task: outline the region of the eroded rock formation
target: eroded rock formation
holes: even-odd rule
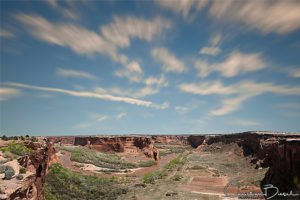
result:
[[[253,156],[252,162],[255,164],[257,168],[262,167],[270,167],[261,184],[263,190],[264,185],[271,184],[278,187],[279,191],[289,193],[300,194],[300,134],[286,134],[280,133],[258,132],[246,132],[244,133],[225,135],[209,135],[203,136],[201,135],[189,136],[188,140],[191,146],[195,148],[200,148],[211,144],[220,142],[224,144],[236,143],[240,146],[242,155],[245,156]]]
[[[6,199],[11,200],[20,199],[45,200],[44,187],[46,175],[50,164],[56,162],[56,158],[55,151],[53,144],[45,140],[41,140],[37,142],[25,142],[25,145],[33,151],[28,155],[18,158],[17,162],[18,168],[22,167],[26,169],[26,173],[22,175],[23,179],[19,180],[14,177],[9,180],[2,180],[0,185],[1,189],[1,199]],[[17,175],[20,171],[16,171]],[[10,162],[17,161],[14,160]]]
[[[141,136],[101,136],[89,137],[85,137],[81,136],[83,137],[75,137],[74,145],[77,145],[86,146],[92,149],[94,149],[100,151],[110,151],[122,153],[122,152],[127,153],[135,154],[141,152],[142,152],[147,156],[157,160],[159,159],[159,150],[154,147],[152,138],[151,137]]]

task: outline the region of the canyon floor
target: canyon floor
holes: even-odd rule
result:
[[[160,151],[161,155],[160,159],[154,163],[151,158],[147,158],[143,153],[137,153],[133,154],[127,153],[109,153],[101,152],[101,156],[109,158],[113,157],[123,161],[108,168],[109,164],[114,163],[110,160],[92,164],[93,160],[72,161],[78,159],[73,155],[80,151],[87,151],[96,157],[99,152],[71,145],[63,145],[57,146],[58,151],[57,155],[60,164],[64,167],[85,175],[91,175],[117,179],[118,183],[126,188],[126,194],[119,195],[117,199],[152,199],[224,199],[226,191],[230,194],[236,193],[239,187],[242,192],[261,192],[259,184],[267,170],[266,168],[255,169],[255,165],[251,164],[251,157],[244,157],[240,155],[239,147],[235,144],[228,144],[216,143],[205,148],[195,149],[188,145],[178,144],[161,144],[157,143],[153,145]],[[139,163],[150,161],[152,166],[139,167]],[[122,162],[130,166],[130,169],[126,168],[122,170]],[[224,190],[228,184],[228,190]]]

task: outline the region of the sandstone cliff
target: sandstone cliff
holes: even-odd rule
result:
[[[16,162],[19,168],[23,167],[27,171],[22,175],[22,179],[15,178],[15,177],[9,180],[1,180],[0,188],[1,188],[1,199],[7,199],[9,200],[20,199],[45,200],[44,187],[46,175],[50,164],[56,162],[56,158],[55,151],[53,144],[45,140],[41,140],[37,142],[30,142],[32,141],[25,142],[25,145],[33,151],[29,154],[18,158]],[[14,172],[18,175],[19,170]]]
[[[79,137],[75,137],[74,145],[77,145],[86,146],[92,149],[94,149],[100,151],[110,151],[123,153],[122,152],[128,153],[135,154],[142,152],[147,156],[157,160],[159,159],[159,150],[154,147],[152,138],[151,137],[143,136],[101,136],[89,137],[77,136]]]
[[[291,192],[300,194],[300,134],[294,134],[273,133],[265,132],[246,132],[244,133],[225,135],[205,135],[207,136],[199,135],[189,136],[188,141],[192,147],[197,148],[206,147],[204,146],[219,142],[225,144],[232,143],[236,143],[240,146],[242,155],[245,156],[253,156],[252,162],[255,164],[257,168],[262,167],[270,167],[261,184],[262,187],[267,184],[272,184],[278,188],[280,192]]]

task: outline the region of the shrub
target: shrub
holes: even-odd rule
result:
[[[175,181],[178,181],[182,179],[184,177],[180,174],[175,174],[172,179]]]
[[[19,156],[23,156],[30,153],[31,151],[32,150],[28,148],[22,143],[16,143],[14,140],[13,142],[9,143],[7,147],[1,149],[5,152],[10,152],[14,154]]]
[[[150,184],[154,184],[156,180],[164,178],[166,175],[167,177],[167,172],[164,170],[157,170],[159,171],[152,172],[147,174],[143,176],[143,179],[144,183]]]
[[[6,166],[6,169],[4,173],[5,174],[4,179],[9,180],[15,175],[15,172],[13,168],[9,166]]]
[[[5,173],[7,166],[4,165],[0,165],[0,174],[3,173]]]
[[[124,161],[122,161],[120,157],[118,155],[99,152],[95,150],[90,149],[83,147],[63,147],[59,149],[70,152],[71,152],[71,160],[74,161],[81,163],[93,164],[96,166],[106,168],[117,169],[115,168],[124,169],[128,169],[137,168],[136,164]]]
[[[196,170],[202,170],[207,168],[204,167],[199,165],[195,165],[187,169]]]
[[[148,160],[146,161],[142,161],[139,163],[139,167],[150,167],[156,164],[156,161],[152,160]]]
[[[181,168],[185,163],[186,162],[186,158],[185,158],[181,155],[179,155],[179,156],[169,162],[165,167],[166,169],[170,170],[177,169],[177,170]]]
[[[25,174],[26,172],[26,168],[22,167],[20,167],[19,173],[21,174]]]
[[[21,180],[25,177],[21,174],[18,174],[16,177],[17,180]]]
[[[96,176],[89,176],[74,172],[69,169],[63,167],[59,164],[54,164],[49,168],[49,172],[46,178],[46,185],[45,189],[46,193],[46,199],[49,200],[61,199],[68,200],[76,200],[87,199],[91,200],[102,199],[117,199],[118,196],[127,192],[127,189],[117,183],[117,178],[108,178]]]

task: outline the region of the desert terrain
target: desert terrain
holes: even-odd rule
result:
[[[264,199],[299,199],[299,178],[300,138],[299,134],[270,133],[266,132],[246,132],[237,134],[221,135],[164,135],[142,136],[71,136],[67,137],[27,138],[12,140],[1,140],[1,194],[0,199],[128,199],[146,200],[159,199]],[[264,189],[268,183],[279,188],[280,192],[285,192],[290,195],[278,194],[274,196],[274,191]],[[7,168],[13,168],[15,173],[11,177],[7,176]]]

